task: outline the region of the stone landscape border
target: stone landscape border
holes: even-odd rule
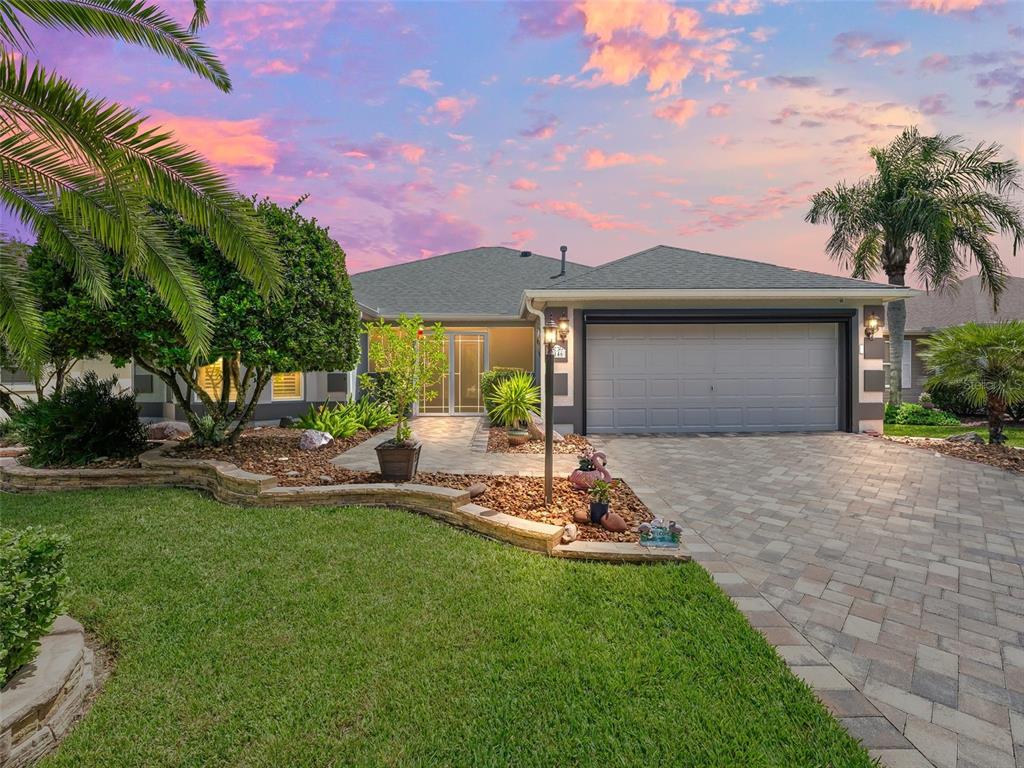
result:
[[[0,458],[0,489],[15,492],[29,492],[126,487],[184,487],[207,491],[221,502],[257,506],[361,505],[401,508],[425,514],[454,526],[468,529],[487,537],[545,555],[569,559],[624,563],[682,562],[691,559],[686,549],[650,549],[635,543],[584,541],[561,544],[564,526],[531,521],[472,503],[468,491],[413,483],[377,483],[279,487],[274,476],[248,472],[230,463],[214,459],[184,459],[168,455],[179,444],[170,441],[139,455],[140,468],[101,468],[41,469],[24,466],[12,458]]]
[[[57,618],[49,633],[40,640],[39,652],[34,661],[21,668],[2,689],[3,707],[0,713],[0,765],[4,768],[20,768],[31,765],[55,748],[77,720],[94,688],[93,651],[86,646],[83,626],[68,616],[62,615]]]

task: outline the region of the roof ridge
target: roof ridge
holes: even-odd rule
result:
[[[517,249],[498,245],[496,246],[477,246],[456,251],[436,254],[423,258],[410,260],[353,273],[349,276],[369,274],[404,266],[422,263],[446,257],[469,253],[474,251],[493,250],[505,250],[518,257],[524,249]],[[530,250],[531,257],[537,257],[559,264],[562,258],[547,256]],[[567,263],[590,270],[590,266],[567,259]]]
[[[596,266],[592,266],[584,273],[577,275],[567,276],[562,279],[552,284],[552,286],[560,285],[580,277],[584,274],[588,275],[595,271],[599,271],[607,267],[624,262],[638,256],[640,256],[661,247],[669,247],[667,246],[657,245],[645,249],[604,263]]]

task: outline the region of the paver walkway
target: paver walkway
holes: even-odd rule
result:
[[[535,455],[486,453],[488,430],[482,418],[473,416],[435,417],[413,418],[411,425],[414,432],[423,443],[418,471],[478,474],[500,474],[542,476],[544,472],[544,454]],[[394,435],[393,429],[376,438],[366,441],[338,456],[333,463],[348,469],[374,471],[379,468],[374,448],[379,442]],[[575,454],[554,454],[554,471],[557,476],[565,476],[578,466]]]
[[[922,764],[910,744],[941,768],[1024,768],[1024,476],[869,437],[832,433],[808,435],[665,437],[605,437],[601,442],[611,465],[656,513],[676,518],[689,529],[688,546],[793,667],[852,732],[890,766]]]

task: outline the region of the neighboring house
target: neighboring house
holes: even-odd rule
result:
[[[482,413],[479,389],[480,373],[494,367],[511,365],[540,373],[540,335],[542,322],[567,317],[571,329],[564,355],[555,361],[555,422],[560,430],[593,433],[881,430],[883,411],[882,338],[864,339],[863,322],[870,312],[882,315],[884,302],[916,294],[908,289],[659,245],[592,269],[566,262],[564,278],[558,260],[502,248],[479,248],[352,275],[354,293],[368,317],[422,314],[427,322],[441,321],[449,331],[450,367],[438,398],[419,404],[418,413]]]
[[[994,310],[992,299],[982,285],[980,277],[974,276],[961,281],[957,287],[941,292],[921,293],[906,300],[907,316],[905,336],[903,347],[901,382],[904,400],[915,402],[920,396],[928,376],[920,353],[921,349],[920,340],[941,329],[970,322],[991,323],[1015,319],[1024,319],[1024,277],[1008,277],[1006,287],[1001,297],[998,310]],[[885,361],[887,369],[889,356],[887,343]]]

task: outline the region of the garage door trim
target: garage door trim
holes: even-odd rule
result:
[[[839,326],[839,346],[837,379],[839,384],[839,426],[847,432],[853,432],[853,376],[852,353],[854,341],[854,320],[858,310],[841,308],[766,308],[732,309],[694,308],[690,309],[586,309],[581,311],[582,323],[577,323],[582,337],[576,346],[578,353],[575,367],[578,372],[580,402],[579,407],[582,434],[587,434],[587,366],[586,355],[587,345],[587,324],[712,324],[735,323],[833,323]]]

